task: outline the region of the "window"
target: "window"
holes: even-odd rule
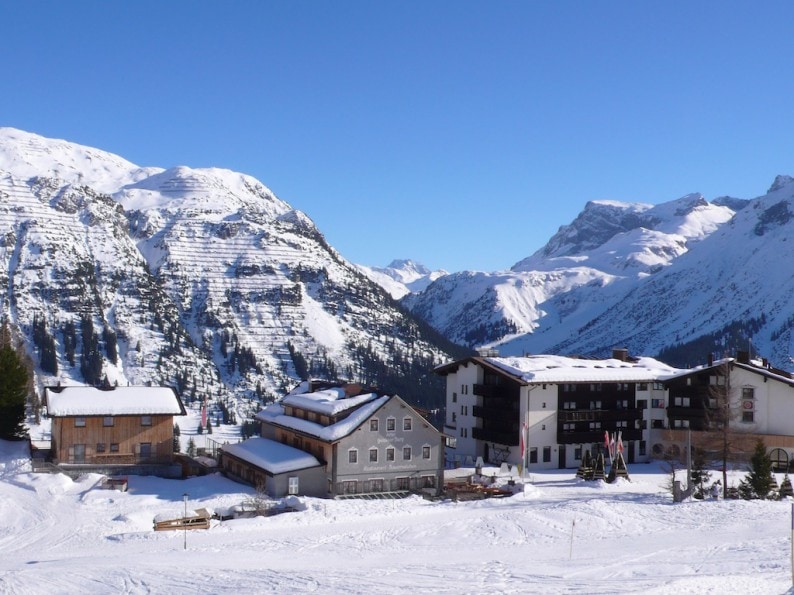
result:
[[[405,417],[403,421],[403,430],[406,431],[411,431],[412,429],[412,418],[408,417]]]
[[[457,414],[456,412],[452,412],[452,419],[451,417],[452,423],[456,423]]]
[[[652,408],[664,408],[664,399],[653,399],[652,398],[651,403]]]
[[[376,448],[371,448],[369,451],[369,462],[377,462],[378,460],[378,449]]]
[[[468,428],[461,428],[460,431],[460,435],[462,438],[466,438],[468,436],[467,429]]]
[[[378,419],[371,419],[370,422],[370,431],[378,431],[379,427]]]
[[[110,427],[114,426],[114,418],[111,416],[107,416],[103,417],[103,426],[106,427]]]
[[[578,461],[582,460],[583,448],[580,446],[574,448],[574,459]]]
[[[563,392],[575,392],[576,388],[576,385],[572,384],[563,384],[562,387]]]
[[[646,442],[644,441],[640,441],[639,444],[639,455],[644,457],[647,453],[646,452]]]
[[[754,399],[754,388],[750,387],[746,387],[742,388],[742,399]]]
[[[546,402],[543,402],[542,404],[542,408],[546,408]]]
[[[629,401],[624,399],[620,400],[616,400],[616,409],[621,410],[627,410],[629,407]]]
[[[452,394],[452,402],[455,403],[457,402],[457,394],[458,393],[454,392]]]
[[[288,477],[288,495],[299,495],[299,477]]]
[[[743,411],[742,414],[742,422],[749,423],[753,423],[754,421],[754,412],[752,411]]]
[[[625,420],[619,420],[621,421],[616,421],[616,428],[619,429],[626,429],[628,426],[628,422]]]
[[[691,402],[689,397],[675,397],[674,399],[674,403],[676,406],[685,407],[689,407]]]
[[[594,401],[590,401],[590,409],[593,410],[600,410],[603,403],[599,400],[592,400]]]
[[[642,383],[638,383],[637,388],[638,391],[647,391],[648,389],[648,383],[640,382]]]
[[[410,482],[408,477],[399,477],[394,480],[396,490],[406,490],[410,489]]]
[[[141,417],[141,425],[144,426],[151,426],[152,424],[152,416],[148,415],[145,415]]]
[[[369,487],[370,492],[384,492],[384,479],[369,479],[370,486]]]
[[[653,389],[656,390],[663,390],[664,388],[664,387],[663,383],[659,382],[654,382],[653,385]]]
[[[99,453],[104,453],[106,450],[106,444],[104,443],[97,443],[96,446],[96,452]]]
[[[575,423],[564,423],[563,426],[563,431],[566,432],[571,432],[575,431]]]
[[[410,446],[407,446],[403,448],[403,460],[411,460],[412,453],[411,448]]]
[[[431,457],[431,447],[429,446],[423,446],[422,449],[422,458],[425,459],[430,459]]]
[[[641,400],[637,400],[637,408],[640,409],[646,409],[648,405],[648,401],[645,399],[639,399]]]
[[[395,460],[395,449],[392,447],[390,447],[386,449],[386,461],[390,462]]]
[[[589,423],[589,427],[590,431],[595,431],[600,430],[602,426],[600,421],[594,421]]]
[[[86,444],[76,444],[72,446],[73,458],[73,463],[85,463],[86,448]]]
[[[436,480],[435,476],[430,475],[421,477],[422,485],[425,488],[434,488],[435,486]]]
[[[724,376],[719,375],[717,376],[710,376],[709,379],[709,385],[724,386],[726,383],[726,377]]]
[[[550,462],[551,460],[551,447],[549,446],[544,446],[543,449],[543,462]]]
[[[396,422],[395,418],[388,418],[387,421],[387,425],[386,427],[387,431],[395,431],[396,426]]]
[[[75,420],[75,427],[85,427],[86,425],[86,418],[84,417],[76,417]]]
[[[111,443],[110,446],[110,452],[113,453],[118,453],[119,451],[119,444],[117,443]]]
[[[654,429],[663,429],[664,427],[664,421],[659,419],[653,419],[651,423],[651,427]]]
[[[563,404],[563,409],[566,410],[571,410],[576,409],[576,403],[572,401],[565,401]]]
[[[537,448],[535,447],[530,447],[529,458],[529,463],[537,463],[538,461],[538,455]]]
[[[676,428],[688,428],[689,426],[689,420],[685,419],[677,419],[673,420],[673,427]]]
[[[152,443],[140,443],[139,448],[139,453],[141,458],[150,458],[152,455]]]
[[[358,458],[357,457],[357,450],[355,449],[350,449],[348,453],[348,462],[352,464],[358,463],[357,462]]]

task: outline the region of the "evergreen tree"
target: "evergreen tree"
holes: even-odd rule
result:
[[[751,499],[756,498],[765,499],[769,498],[777,487],[776,481],[774,477],[772,463],[763,441],[759,439],[756,444],[753,454],[750,460],[750,471],[740,483],[739,488],[740,495],[745,499]]]
[[[188,441],[187,448],[187,454],[192,457],[195,456],[196,452],[196,446],[193,437],[190,437]]]
[[[0,438],[7,440],[19,440],[24,438],[26,434],[25,423],[25,408],[30,376],[17,351],[12,345],[10,331],[6,323],[3,323],[0,333]]]
[[[692,456],[692,467],[690,480],[695,488],[693,495],[696,498],[701,499],[705,498],[708,490],[708,482],[711,476],[710,472],[706,470],[707,459],[705,450],[694,446]]]
[[[213,427],[210,419],[208,417],[206,427],[207,434],[212,434],[213,432]]]

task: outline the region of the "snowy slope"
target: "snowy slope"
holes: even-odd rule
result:
[[[427,387],[435,381],[427,371],[449,356],[439,338],[403,310],[379,287],[330,247],[308,216],[291,208],[256,179],[233,171],[210,168],[142,168],[109,153],[8,128],[0,128],[0,220],[6,233],[0,246],[3,313],[26,334],[34,360],[41,346],[32,344],[34,316],[43,320],[57,352],[58,371],[39,370],[39,382],[81,382],[86,377],[81,368],[90,341],[82,336],[82,320],[89,320],[98,338],[100,377],[111,383],[161,383],[175,385],[187,400],[204,397],[236,400],[243,420],[259,407],[254,403],[279,397],[306,375],[344,378],[383,386],[412,399],[411,389],[429,400],[436,395]],[[69,324],[76,328],[76,347],[67,348]],[[112,357],[113,336],[118,338],[118,357]],[[417,381],[410,386],[405,378],[416,375]]]
[[[532,474],[532,481],[513,497],[472,502],[428,502],[416,496],[402,500],[300,500],[302,511],[291,514],[211,523],[210,530],[153,532],[154,516],[180,518],[185,508],[227,509],[253,496],[251,489],[214,474],[182,481],[130,476],[128,493],[95,489],[102,476],[87,473],[75,482],[62,475],[31,474],[21,443],[0,443],[0,591],[13,595],[54,595],[70,593],[277,593],[294,592],[370,594],[381,593],[722,593],[768,594],[788,592],[791,587],[789,501],[689,501],[674,505],[663,487],[668,478],[655,464],[630,466],[631,482],[620,480],[615,484],[577,480],[572,469]],[[733,470],[730,482],[738,482],[744,473]],[[510,476],[499,476],[502,485]]]
[[[511,270],[494,273],[454,273],[432,284],[424,292],[405,298],[406,306],[452,339],[470,345],[503,344],[504,353],[520,353],[524,348],[537,352],[554,343],[548,340],[538,343],[537,334],[559,330],[562,336],[585,324],[608,308],[623,294],[666,267],[731,219],[735,212],[727,206],[710,203],[695,193],[657,206],[609,201],[590,202],[571,225],[562,227],[540,251],[516,264]],[[520,336],[524,342],[513,345],[509,340]]]
[[[442,269],[435,271],[431,271],[425,266],[412,260],[394,260],[386,267],[372,267],[358,264],[359,269],[369,278],[380,285],[395,299],[399,299],[410,293],[423,291],[433,281],[448,274]]]

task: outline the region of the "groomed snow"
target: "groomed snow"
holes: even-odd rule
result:
[[[63,416],[120,415],[180,415],[184,412],[174,391],[166,387],[117,387],[111,390],[102,390],[87,386],[70,386],[61,388],[60,392],[50,389],[45,389],[48,415],[58,417]]]
[[[469,502],[428,502],[416,496],[400,501],[326,500],[303,498],[305,511],[275,516],[211,523],[210,530],[153,532],[153,518],[167,512],[178,518],[184,510],[183,494],[188,493],[188,509],[228,509],[253,496],[253,490],[215,475],[185,480],[130,476],[128,493],[95,489],[101,476],[88,474],[74,482],[62,475],[30,474],[24,444],[0,442],[0,592],[20,595],[92,593],[270,593],[305,592],[329,594],[416,593],[470,594],[491,593],[634,593],[653,594],[706,593],[791,593],[791,501],[689,501],[675,505],[663,487],[667,477],[654,465],[630,466],[633,481],[611,484],[577,481],[572,470],[534,473],[524,492],[508,498]]]

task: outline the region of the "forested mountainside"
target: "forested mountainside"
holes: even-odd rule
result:
[[[398,305],[386,292],[330,247],[310,219],[273,195],[263,184],[252,177],[221,169],[142,168],[109,153],[4,127],[0,132],[0,221],[3,231],[0,276],[3,287],[2,314],[21,331],[37,367],[37,383],[142,384],[173,384],[186,400],[216,399],[246,415],[282,395],[305,377],[339,378],[369,384],[397,393],[416,405],[433,409],[443,401],[443,386],[431,371],[434,365],[464,352]]]

